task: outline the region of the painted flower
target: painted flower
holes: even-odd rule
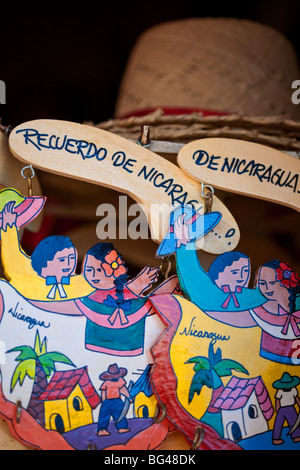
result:
[[[106,255],[105,260],[102,264],[102,268],[104,269],[106,276],[110,277],[113,276],[116,278],[126,273],[127,271],[125,267],[121,258],[119,257],[118,253],[114,250],[112,250]]]
[[[283,262],[280,262],[280,267],[276,269],[276,279],[281,282],[279,283],[283,286],[287,288],[292,288],[296,287],[299,283],[299,279],[296,273],[290,266]]]

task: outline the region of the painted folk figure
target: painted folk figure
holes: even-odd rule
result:
[[[156,395],[166,407],[170,417],[192,444],[197,424],[203,427],[206,440],[214,448],[224,448],[223,438],[243,449],[271,449],[278,445],[286,449],[296,449],[299,444],[300,420],[296,417],[300,411],[299,402],[300,358],[300,310],[300,282],[296,271],[283,261],[275,260],[258,268],[253,289],[249,285],[251,268],[249,258],[241,252],[229,252],[217,256],[207,272],[202,268],[194,246],[197,235],[191,236],[190,209],[176,208],[171,216],[169,233],[173,234],[172,244],[164,240],[158,249],[158,257],[168,249],[175,254],[178,278],[185,298],[173,295],[163,299],[158,297],[153,299],[153,304],[167,327],[164,333],[152,347],[155,363],[152,378]],[[162,374],[171,376],[167,386],[161,378]],[[280,392],[278,392],[281,377],[287,379]],[[290,412],[285,414],[284,406],[290,406]],[[170,393],[170,382],[176,391]],[[162,362],[165,357],[169,358],[167,365]],[[217,433],[218,439],[212,432],[212,428]],[[287,390],[292,390],[289,399]],[[293,386],[288,387],[289,379]]]
[[[90,445],[98,449],[134,447],[138,449],[158,447],[168,435],[169,427],[165,422],[156,424],[154,418],[156,400],[149,380],[152,361],[150,346],[162,331],[162,324],[152,305],[151,297],[159,293],[178,291],[178,278],[174,276],[161,284],[153,291],[152,285],[157,280],[159,268],[147,266],[133,279],[129,278],[125,262],[112,244],[98,243],[88,251],[84,259],[81,274],[76,274],[77,256],[76,248],[68,237],[52,236],[41,241],[29,258],[21,248],[18,229],[20,218],[18,207],[25,200],[27,213],[25,223],[41,210],[41,202],[32,198],[28,201],[13,190],[0,191],[1,214],[1,254],[7,280],[0,280],[0,339],[5,357],[1,360],[2,392],[0,399],[0,414],[10,422],[5,410],[21,399],[23,422],[30,422],[26,429],[19,424],[17,438],[33,447],[48,448],[48,430],[56,431],[51,436],[51,448],[66,448],[85,449]],[[130,392],[130,398],[126,392],[124,378],[119,377],[117,387],[114,381],[115,377],[103,381],[104,375],[116,371],[126,371]],[[110,401],[115,393],[118,397]],[[14,428],[13,417],[10,425]]]

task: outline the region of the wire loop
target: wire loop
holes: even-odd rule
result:
[[[21,419],[22,407],[22,403],[19,399],[17,402],[17,407],[16,422],[19,423]]]
[[[196,429],[196,431],[194,439],[192,445],[191,450],[198,450],[201,445],[203,441],[205,432],[202,426],[198,426]]]
[[[21,169],[21,174],[23,178],[27,179],[28,191],[28,196],[30,196],[30,198],[33,194],[32,187],[32,179],[34,178],[35,174],[35,172],[31,164]],[[31,170],[31,174],[25,175],[24,171],[28,169]]]
[[[163,404],[161,404],[161,410],[159,404],[157,403],[155,412],[154,417],[154,422],[157,424],[161,423],[165,417],[166,415],[166,406]]]
[[[170,271],[172,267],[172,265],[169,257],[163,257],[160,266],[160,270],[162,274],[163,275],[165,280],[167,280],[169,276]],[[164,268],[164,264],[167,263],[167,266],[165,270]]]
[[[205,212],[207,213],[211,212],[212,204],[213,203],[214,189],[212,186],[208,185],[205,185],[202,181],[201,183],[201,194],[202,196],[205,200]],[[207,192],[204,191],[207,190]]]

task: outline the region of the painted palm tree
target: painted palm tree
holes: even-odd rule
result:
[[[20,346],[14,348],[7,352],[21,352],[15,360],[19,362],[13,374],[11,382],[11,390],[12,392],[18,382],[21,387],[27,375],[34,382],[31,397],[28,405],[27,410],[40,424],[44,426],[44,403],[38,398],[48,385],[47,379],[55,369],[55,363],[58,362],[75,366],[66,356],[57,352],[51,352],[47,353],[47,342],[46,338],[41,342],[38,330],[36,333],[34,348],[27,346]]]
[[[231,376],[233,370],[244,373],[248,375],[248,371],[239,363],[230,359],[222,359],[222,353],[219,347],[215,353],[212,345],[214,344],[210,343],[208,355],[208,358],[201,356],[197,356],[189,359],[185,364],[193,363],[195,364],[194,369],[195,373],[193,377],[189,391],[188,401],[190,404],[196,394],[199,396],[204,385],[213,390],[213,391],[210,403],[205,413],[201,419],[201,421],[211,425],[223,438],[223,429],[220,409],[213,408],[216,401],[225,388],[222,382],[221,377]]]

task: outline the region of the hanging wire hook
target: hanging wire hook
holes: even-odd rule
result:
[[[19,423],[21,419],[22,405],[22,403],[19,399],[17,402],[17,407],[16,422]]]
[[[205,212],[211,212],[212,204],[213,203],[214,189],[212,186],[208,185],[205,185],[202,181],[201,184],[201,194],[202,196],[205,200]],[[207,190],[207,192],[204,191]]]
[[[205,432],[202,426],[198,426],[196,429],[196,431],[191,450],[198,450],[203,441]]]
[[[162,402],[161,407],[161,411],[158,402],[156,405],[156,408],[154,416],[154,422],[157,424],[161,423],[165,417],[166,415],[166,407]]]
[[[144,147],[148,147],[151,145],[150,134],[150,126],[146,125],[143,125],[141,128],[141,132],[140,136],[137,141],[138,144]]]
[[[27,179],[28,191],[28,196],[30,196],[30,198],[33,194],[32,187],[32,179],[34,178],[35,174],[35,172],[32,166],[33,165],[28,165],[21,170],[21,174],[23,178]],[[31,174],[25,175],[24,170],[26,170],[29,169],[31,170]]]
[[[164,257],[161,262],[160,267],[161,272],[164,277],[165,280],[167,280],[169,276],[170,271],[172,267],[172,265],[169,257]],[[167,265],[166,269],[163,268],[165,262]]]

